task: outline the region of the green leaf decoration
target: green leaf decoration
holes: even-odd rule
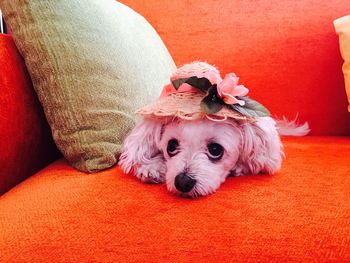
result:
[[[230,108],[234,110],[247,117],[259,117],[257,113],[253,110],[247,109],[242,106],[241,106],[238,104],[234,104],[230,105],[226,105]]]
[[[202,91],[207,92],[212,85],[210,81],[206,78],[199,78],[195,76],[187,78],[182,78],[176,79],[171,81],[175,89],[178,90],[181,85],[185,83],[186,83]]]
[[[231,108],[235,110],[245,116],[250,117],[268,117],[270,116],[270,112],[263,105],[247,96],[241,96],[243,97],[238,97],[236,98],[245,101],[245,105],[241,106],[237,104],[227,105]]]
[[[195,76],[189,78],[184,82],[202,91],[207,92],[212,85],[210,81],[206,78],[202,77],[203,78],[199,78]]]
[[[179,87],[189,79],[190,78],[178,78],[180,79],[176,79],[171,81],[172,83],[172,84],[177,91]]]
[[[213,114],[219,111],[223,108],[223,105],[214,101],[210,100],[210,97],[209,99],[207,95],[201,102],[201,110],[207,114]]]
[[[222,100],[219,96],[217,90],[217,85],[215,84],[209,88],[207,96],[201,101],[201,110],[207,114],[211,114],[215,113],[219,111],[223,108],[224,104]]]
[[[245,101],[245,105],[243,106],[247,109],[250,109],[255,111],[258,115],[260,117],[269,117],[270,115],[270,113],[268,109],[258,102],[254,100],[247,96],[243,96],[245,97],[238,97],[238,99]]]

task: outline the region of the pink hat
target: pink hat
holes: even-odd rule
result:
[[[224,120],[228,118],[239,120],[247,120],[254,121],[256,117],[269,116],[268,110],[262,105],[246,96],[249,90],[242,85],[238,85],[239,78],[233,73],[227,74],[223,80],[216,68],[204,62],[194,62],[180,67],[170,78],[171,83],[165,86],[160,96],[157,101],[142,108],[136,111],[136,114],[146,117],[176,117],[187,120],[196,120],[206,118],[217,121]]]

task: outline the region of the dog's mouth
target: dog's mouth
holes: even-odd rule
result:
[[[195,186],[191,191],[185,192],[179,191],[178,189],[174,188],[171,190],[169,191],[173,194],[178,197],[188,199],[198,198],[199,197],[203,195],[201,195],[196,191]]]
[[[215,191],[210,192],[202,193],[195,187],[189,192],[181,192],[177,190],[174,194],[179,197],[189,199],[193,199],[207,196],[213,194]]]
[[[181,192],[177,194],[179,197],[189,199],[195,198],[196,197],[188,193],[181,193]]]

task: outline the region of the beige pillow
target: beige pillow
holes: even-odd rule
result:
[[[343,69],[346,90],[349,104],[348,109],[349,113],[350,111],[350,15],[338,19],[334,21],[334,25],[337,33],[339,35],[339,39],[340,47],[341,54],[344,60]]]
[[[174,63],[162,41],[145,19],[124,5],[113,0],[52,0],[40,1],[0,0],[0,5],[7,23],[13,32],[15,42],[24,57],[36,91],[42,104],[56,143],[63,154],[73,166],[83,171],[92,172],[107,168],[116,163],[123,138],[134,124],[133,112],[138,108],[151,102],[161,93],[161,89],[175,68]]]

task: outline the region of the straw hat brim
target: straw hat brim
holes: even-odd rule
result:
[[[186,120],[197,120],[206,118],[219,121],[221,120],[225,120],[229,118],[242,121],[248,120],[248,118],[233,110],[224,107],[219,111],[213,114],[209,115],[202,111],[200,105],[203,98],[203,94],[191,92],[180,92],[176,93],[173,93],[159,99],[155,102],[139,109],[134,113],[145,117],[175,117]]]

